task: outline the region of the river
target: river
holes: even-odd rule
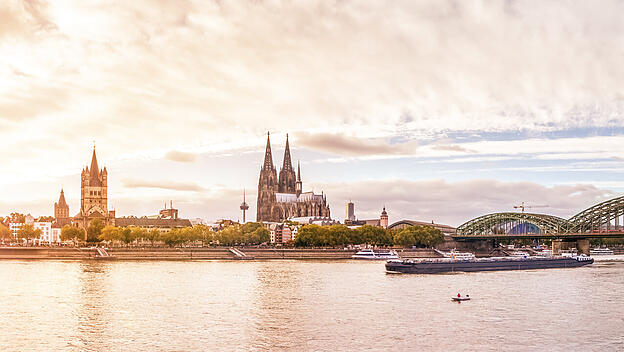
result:
[[[0,346],[2,351],[360,351],[402,351],[419,350],[442,351],[513,351],[536,350],[559,351],[624,351],[624,261],[601,261],[583,268],[428,275],[387,275],[381,262],[267,261],[105,261],[2,260],[0,264]],[[459,292],[472,296],[470,302],[454,303],[449,298]]]

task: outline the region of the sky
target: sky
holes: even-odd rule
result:
[[[242,1],[138,0],[133,1],[9,0],[0,4],[0,215],[16,212],[50,215],[62,187],[73,215],[79,211],[80,171],[89,164],[94,142],[100,166],[107,166],[109,181],[109,205],[119,216],[156,214],[170,199],[183,217],[213,221],[220,218],[241,219],[239,205],[245,188],[252,221],[255,217],[257,184],[268,130],[271,134],[274,163],[281,166],[287,132],[294,161],[300,160],[304,189],[326,194],[335,220],[343,220],[346,201],[353,200],[358,219],[376,218],[384,205],[392,222],[405,219],[439,222],[456,226],[482,214],[512,210],[519,203],[548,206],[531,211],[568,217],[596,203],[624,194],[624,26],[622,1],[401,1],[338,0],[330,1]]]

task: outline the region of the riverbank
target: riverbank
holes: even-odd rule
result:
[[[225,247],[191,248],[163,248],[159,247],[129,248],[114,248],[105,250],[108,256],[102,256],[95,248],[68,248],[46,247],[0,247],[0,259],[48,259],[81,260],[93,259],[102,260],[266,260],[282,259],[291,260],[348,260],[357,250],[330,249],[268,248],[246,247],[237,247],[233,250]],[[407,249],[398,251],[400,256],[404,258],[428,258],[440,256],[433,249]]]

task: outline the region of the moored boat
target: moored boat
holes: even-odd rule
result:
[[[416,260],[389,260],[386,264],[386,270],[390,273],[408,273],[425,274],[451,272],[468,272],[487,271],[541,269],[550,268],[570,268],[583,266],[594,263],[593,258],[583,255],[578,256],[568,257],[559,256],[551,257],[512,257],[482,258],[458,261],[447,258]]]
[[[613,255],[614,253],[614,251],[610,249],[605,247],[606,248],[594,248],[590,250],[590,255]]]
[[[399,259],[397,252],[393,250],[382,250],[364,249],[352,255],[352,259],[357,259],[380,260],[384,260]]]

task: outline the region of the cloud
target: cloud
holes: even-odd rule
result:
[[[430,148],[434,150],[445,151],[461,152],[466,153],[475,153],[475,151],[467,149],[459,145],[435,145],[437,146],[433,146]]]
[[[197,192],[206,190],[205,188],[195,183],[191,182],[161,181],[148,181],[128,179],[122,179],[122,186],[128,188],[154,188],[170,190],[179,191],[195,191]]]
[[[309,148],[341,155],[360,156],[391,155],[412,155],[416,152],[417,146],[417,142],[412,142],[393,144],[389,144],[382,140],[351,137],[340,134],[336,134],[320,133],[316,134],[304,133],[298,133],[296,136],[298,145]]]
[[[197,154],[178,151],[170,151],[165,154],[164,158],[168,160],[180,162],[189,163],[195,162],[198,158]]]

